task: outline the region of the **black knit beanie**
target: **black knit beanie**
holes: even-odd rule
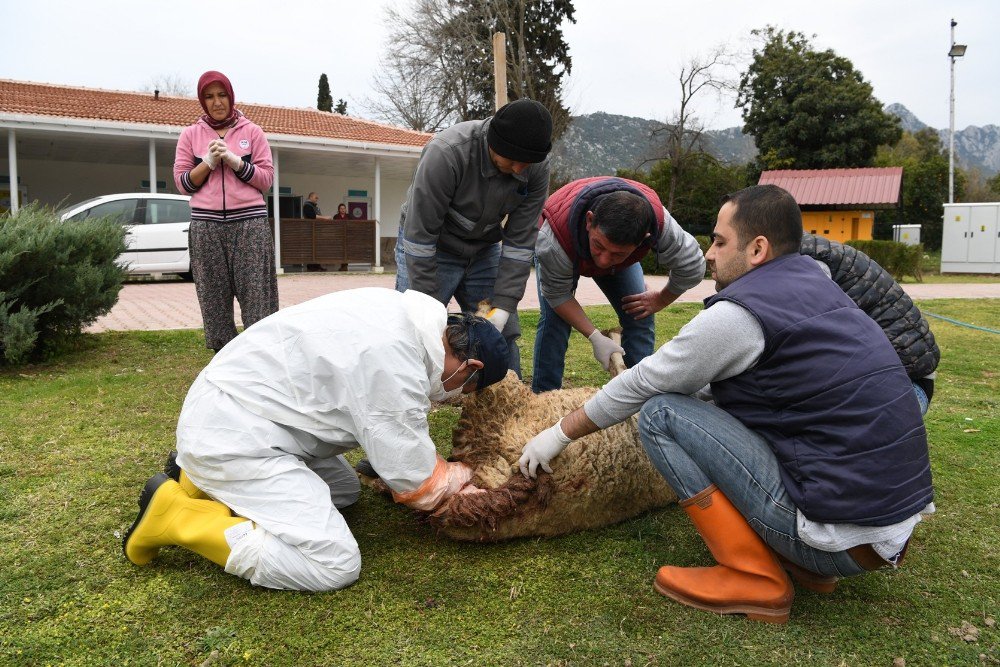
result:
[[[539,102],[526,98],[522,98],[502,106],[495,114],[490,122],[487,137],[488,146],[502,157],[519,162],[536,163],[544,161],[551,148],[552,120],[548,110]]]

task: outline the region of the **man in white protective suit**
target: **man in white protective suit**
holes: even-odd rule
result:
[[[440,457],[429,435],[427,418],[432,402],[446,402],[499,381],[507,372],[507,345],[497,329],[486,320],[469,314],[449,315],[440,301],[419,292],[368,288],[332,293],[280,311],[254,324],[213,358],[189,389],[178,423],[176,463],[147,482],[139,498],[139,514],[122,541],[126,557],[139,566],[150,562],[163,546],[180,544],[256,585],[279,589],[322,591],[344,588],[357,580],[362,565],[358,545],[338,509],[356,502],[360,492],[358,477],[342,454],[359,446],[397,501],[420,510],[432,510],[453,494],[478,491],[469,482],[471,469]]]

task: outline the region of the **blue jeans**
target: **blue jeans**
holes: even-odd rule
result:
[[[626,313],[622,307],[622,297],[645,292],[645,284],[640,264],[636,263],[615,274],[593,278],[617,313],[622,330],[622,346],[625,350],[624,360],[627,367],[633,366],[653,352],[655,341],[655,316],[637,319]],[[534,347],[532,391],[536,393],[562,388],[565,360],[571,328],[542,297],[538,266],[536,261],[536,279],[540,282],[538,287],[540,310],[540,316]]]
[[[682,500],[690,498],[714,483],[729,499],[753,528],[773,550],[810,571],[827,576],[846,577],[865,572],[846,551],[826,552],[810,546],[797,537],[796,510],[781,480],[778,461],[766,441],[724,410],[690,396],[670,393],[653,397],[644,404],[639,417],[640,438],[651,461]]]
[[[912,383],[915,395],[918,401],[921,415],[926,415],[929,408],[929,399],[926,392],[921,386],[914,382]]]
[[[447,307],[453,296],[463,312],[476,312],[480,301],[493,298],[501,252],[500,243],[488,246],[471,258],[465,258],[440,250],[436,251],[438,293],[433,295]],[[521,377],[520,353],[516,342],[521,334],[518,316],[514,311],[501,332],[509,347],[508,367]],[[397,266],[396,281],[396,290],[401,292],[411,288],[402,241],[402,227],[396,244],[395,257]]]

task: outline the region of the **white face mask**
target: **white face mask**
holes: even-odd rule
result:
[[[431,389],[429,395],[429,399],[434,402],[444,404],[452,404],[458,402],[463,393],[464,384],[450,391],[444,389],[444,384],[449,381],[469,363],[465,361],[447,378],[442,380],[438,375],[431,382]]]

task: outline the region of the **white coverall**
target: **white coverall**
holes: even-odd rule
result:
[[[440,390],[445,353],[442,339],[448,314],[438,300],[418,292],[367,288],[333,293],[280,311],[256,323],[226,346],[197,377],[184,402],[177,429],[178,463],[197,487],[252,522],[240,524],[238,534],[226,533],[231,549],[225,571],[269,588],[321,591],[346,587],[358,578],[361,564],[358,545],[338,509],[356,501],[360,489],[357,476],[341,454],[360,445],[377,472],[399,499],[422,491],[422,485],[443,468],[428,431],[429,396]]]

